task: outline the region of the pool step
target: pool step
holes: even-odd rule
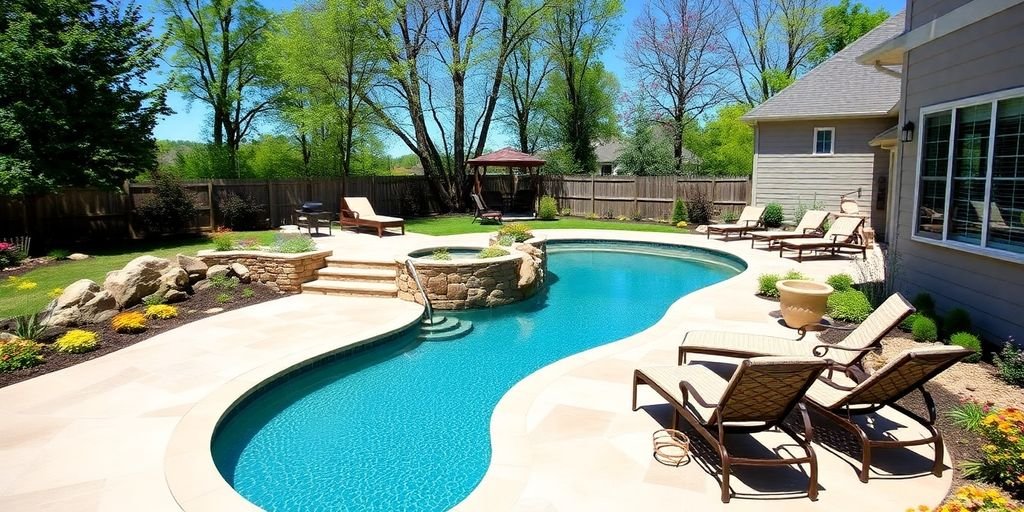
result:
[[[418,337],[423,340],[428,341],[446,341],[460,338],[471,332],[473,328],[472,322],[451,317],[440,317],[442,320],[435,316],[433,326],[424,322],[421,326],[421,331]]]
[[[325,280],[369,282],[385,282],[394,283],[396,276],[396,271],[393,267],[389,269],[366,267],[329,267],[318,270],[318,277]]]
[[[350,256],[332,256],[326,257],[326,262],[329,268],[361,268],[384,269],[389,269],[394,270],[397,266],[395,259],[377,258],[358,258]]]
[[[397,287],[394,283],[328,280],[324,279],[318,279],[318,280],[302,284],[302,293],[316,293],[326,295],[360,296],[369,297],[388,297],[392,298],[397,297],[398,291]]]

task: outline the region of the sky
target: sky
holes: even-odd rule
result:
[[[155,129],[156,139],[203,141],[209,137],[209,111],[198,103],[189,105],[182,96],[176,93],[171,93],[168,98],[168,104],[174,110],[174,114],[160,118]],[[620,28],[608,50],[601,57],[606,68],[617,76],[623,90],[629,90],[632,81],[623,59],[623,50],[627,47],[630,28],[643,9],[645,2],[637,0],[624,0],[625,12],[620,22]],[[905,8],[905,0],[859,0],[871,9],[882,7],[894,14]],[[398,156],[409,153],[408,149],[397,137],[389,136],[384,139],[387,151],[392,156]],[[509,145],[511,141],[508,134],[492,130],[487,146],[493,148],[497,148]],[[284,11],[294,8],[299,2],[287,0],[262,0],[263,5],[273,10]],[[155,11],[155,1],[151,0],[142,4],[148,15],[157,18],[156,31],[163,31],[163,23]],[[166,70],[160,69],[151,81],[156,82],[164,80]]]

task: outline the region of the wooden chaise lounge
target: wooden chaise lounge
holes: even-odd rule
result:
[[[821,237],[793,239],[785,239],[780,241],[780,257],[783,257],[786,250],[792,250],[797,251],[797,260],[802,261],[803,251],[830,252],[834,257],[840,249],[853,249],[862,253],[862,257],[866,259],[866,246],[860,233],[860,229],[865,221],[863,217],[838,217],[832,224],[827,232]]]
[[[403,235],[405,234],[404,219],[392,217],[377,215],[366,197],[344,197],[341,202],[340,223],[343,229],[347,226],[353,226],[357,232],[360,227],[367,227],[376,230],[379,237],[383,236],[384,230],[388,228],[399,227]]]
[[[479,220],[482,224],[485,220],[502,223],[503,213],[499,210],[489,208],[481,197],[475,193],[470,194],[475,206],[475,212],[473,220],[470,222]]]
[[[762,226],[762,219],[765,209],[764,207],[745,206],[742,211],[736,223],[730,224],[711,224],[707,226],[707,239],[713,234],[723,235],[726,240],[728,239],[730,234],[738,234],[741,239],[748,232],[758,229]]]
[[[649,386],[673,406],[672,428],[676,429],[680,416],[714,449],[721,461],[721,501],[728,504],[730,498],[730,476],[734,466],[776,466],[809,465],[807,495],[812,500],[817,500],[817,460],[812,447],[813,431],[805,406],[799,402],[827,365],[825,360],[812,357],[758,357],[742,361],[728,381],[704,365],[694,365],[641,368],[635,370],[633,381],[633,411],[637,410],[637,388],[641,383]],[[725,445],[727,434],[759,432],[776,428],[785,433],[802,449],[803,453],[771,458],[740,457],[730,454]],[[786,418],[795,407],[803,420],[804,433],[801,437],[784,422]],[[775,451],[782,455],[794,450],[788,448]]]
[[[793,231],[774,230],[756,231],[749,232],[751,239],[751,247],[753,248],[756,242],[767,242],[769,251],[779,240],[798,238],[810,238],[819,237],[823,235],[822,227],[827,219],[829,212],[818,210],[810,210],[805,212],[799,223]]]

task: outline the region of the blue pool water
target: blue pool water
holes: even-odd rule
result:
[[[266,510],[446,510],[465,498],[483,477],[490,459],[489,420],[494,407],[510,387],[534,371],[567,356],[634,334],[655,323],[678,297],[738,274],[744,265],[728,257],[700,251],[647,245],[606,243],[549,243],[549,275],[547,291],[530,300],[501,308],[459,313],[458,318],[471,320],[476,328],[466,337],[452,341],[418,342],[414,330],[364,351],[351,353],[328,363],[281,379],[235,410],[218,431],[213,443],[214,460],[225,479],[243,496]]]

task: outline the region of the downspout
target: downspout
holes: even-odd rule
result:
[[[881,65],[879,61],[875,61],[873,65],[874,69],[882,73],[901,79],[901,84],[902,82],[903,75],[901,72],[893,70]]]

